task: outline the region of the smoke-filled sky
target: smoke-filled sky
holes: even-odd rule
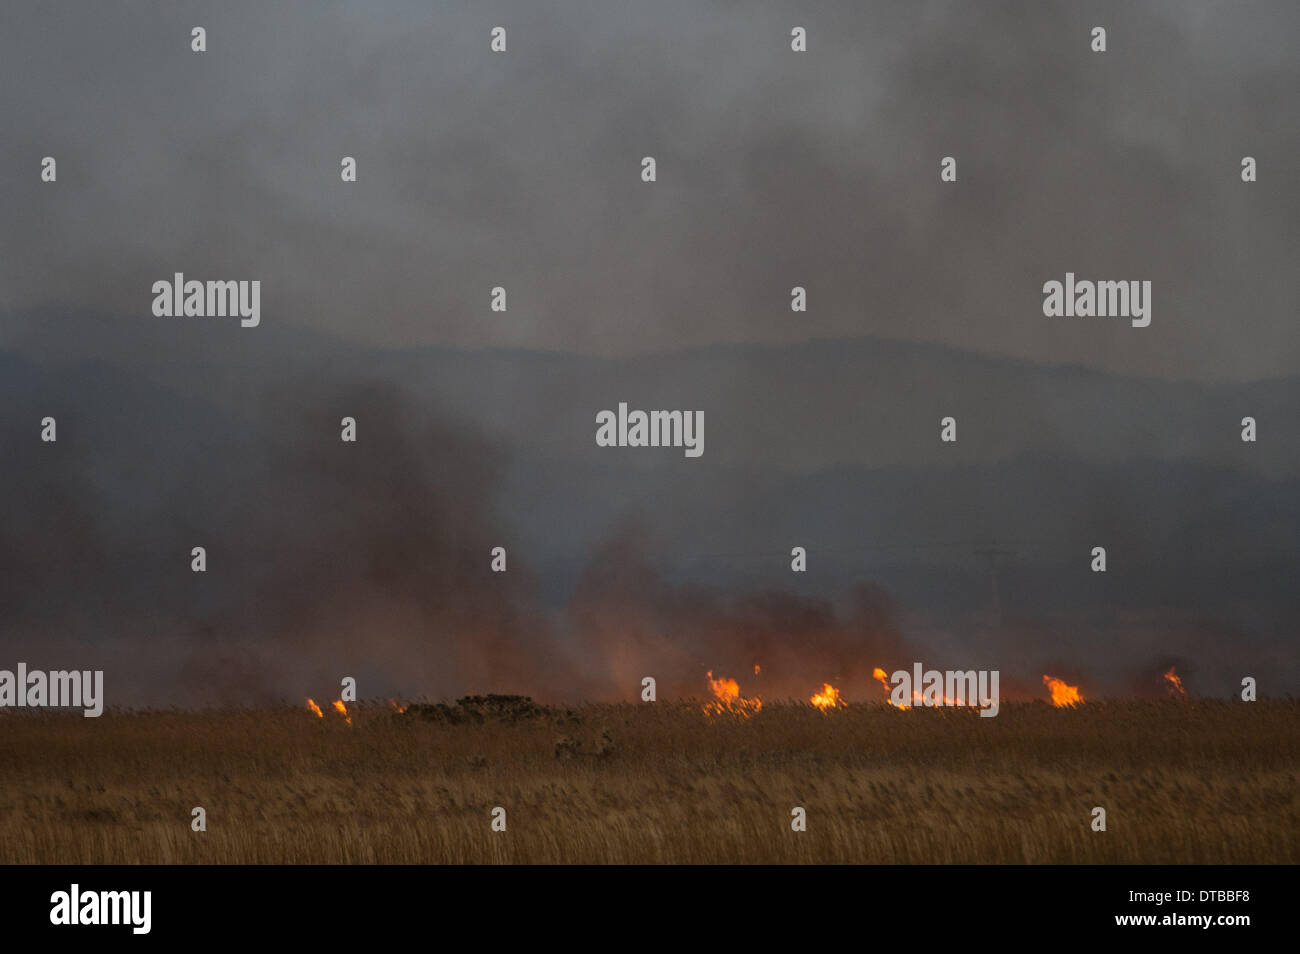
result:
[[[667,692],[702,692],[705,669],[741,675],[761,663],[773,695],[840,680],[850,698],[874,698],[873,665],[1001,668],[1007,688],[1038,696],[1048,668],[1098,694],[1156,692],[1161,669],[1177,663],[1193,690],[1223,695],[1254,674],[1264,694],[1299,691],[1300,345],[1296,309],[1300,227],[1297,5],[1282,3],[283,3],[52,3],[8,3],[0,12],[0,490],[0,666],[105,667],[110,704],[291,700],[357,675],[364,695],[524,691],[546,698],[631,698],[647,674]],[[595,447],[595,412],[618,405],[705,411],[705,454]],[[261,280],[262,322],[153,317],[151,285],[180,271],[190,278]],[[1066,276],[1152,282],[1151,323],[1043,317],[1042,284]],[[508,573],[489,573],[487,552],[508,548]],[[339,442],[341,416],[358,418],[358,443]],[[189,572],[193,545],[209,548],[208,573]],[[1108,546],[1107,574],[1087,569],[1094,545]],[[794,545],[809,549],[809,573],[789,572]],[[958,443],[938,441],[944,415],[958,417]],[[58,443],[38,440],[43,416],[58,418]],[[941,157],[957,158],[958,182],[939,182]],[[790,312],[793,285],[808,288],[808,312]],[[790,51],[791,27],[808,29],[808,53]],[[358,181],[340,181],[341,157],[357,157]],[[507,28],[507,53],[488,49],[492,27]],[[658,182],[641,182],[641,157],[656,157]],[[1090,51],[1091,27],[1107,28],[1107,52]],[[1241,182],[1241,157],[1257,159],[1258,182]],[[57,158],[57,183],[40,181],[42,157]],[[495,285],[508,289],[508,312],[488,308]],[[1239,440],[1246,415],[1258,418],[1259,441]],[[192,27],[207,28],[207,52],[190,51]]]

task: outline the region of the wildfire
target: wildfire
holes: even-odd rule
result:
[[[756,676],[760,674],[761,668],[759,664],[754,664],[753,671]]]
[[[1043,683],[1048,687],[1053,707],[1071,707],[1084,701],[1077,686],[1071,686],[1061,680],[1048,675],[1043,675]]]
[[[728,704],[739,698],[740,691],[738,682],[734,679],[714,679],[710,670],[706,675],[712,691],[719,701]]]
[[[821,691],[814,694],[810,699],[811,704],[821,710],[826,711],[846,705],[843,700],[838,690],[829,683],[825,683]]]
[[[1181,698],[1186,697],[1186,692],[1181,679],[1175,672],[1175,667],[1171,666],[1170,670],[1165,673],[1163,677],[1169,685],[1170,693],[1177,698]]]
[[[892,688],[889,682],[887,673],[882,669],[877,667],[873,669],[872,676],[883,686],[886,696],[886,700],[890,705],[894,705],[891,696]],[[906,709],[911,708],[905,704],[901,704],[896,707],[902,709]]]
[[[407,705],[399,705],[394,699],[389,699],[390,706],[399,714],[404,713],[407,709]]]
[[[336,700],[331,705],[334,710],[344,717],[347,725],[352,725],[352,718],[342,700]],[[308,698],[306,702],[306,708],[313,713],[319,718],[324,718],[324,714],[320,706],[317,705],[313,699]]]
[[[711,715],[720,715],[726,713],[735,714],[747,718],[760,710],[762,706],[761,699],[757,697],[751,698],[741,697],[739,684],[735,679],[727,678],[714,679],[711,670],[706,675],[711,689],[716,699],[703,707],[705,712]]]

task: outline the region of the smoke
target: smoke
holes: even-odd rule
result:
[[[648,674],[666,695],[702,692],[704,671],[756,679],[756,692],[800,696],[831,678],[851,697],[876,698],[871,666],[1002,667],[1004,688],[1039,697],[1042,671],[1074,676],[1090,692],[1150,692],[1157,663],[1177,658],[1192,690],[1226,692],[1245,674],[1266,674],[1263,691],[1296,690],[1300,493],[1293,265],[1299,195],[1284,171],[1297,150],[1295,3],[1269,0],[1247,17],[1219,4],[928,3],[872,11],[841,1],[798,12],[682,2],[593,13],[589,4],[503,5],[511,52],[492,54],[477,4],[319,10],[312,3],[199,5],[213,48],[196,56],[164,5],[145,0],[130,13],[84,4],[24,5],[0,29],[6,123],[0,182],[0,500],[0,651],[35,665],[105,668],[111,701],[202,704],[332,695],[342,675],[356,675],[363,695],[519,691],[545,698],[632,698]],[[604,453],[590,441],[591,412],[633,395],[653,406],[702,408],[709,416],[709,452],[696,462]],[[1069,269],[1087,277],[1153,280],[1156,313],[1144,331],[1042,319],[1040,288]],[[181,270],[194,277],[262,280],[266,318],[256,330],[148,317],[151,283]],[[1010,544],[999,573],[1004,619],[992,619],[987,569],[972,551],[986,541]],[[691,561],[711,540],[753,563]],[[960,408],[960,443],[935,440],[936,421]],[[508,284],[511,310],[486,319],[486,291]],[[1096,577],[1083,557],[1099,542],[1110,547],[1111,570]],[[806,544],[816,569],[795,577],[783,554]],[[806,285],[812,306],[792,322],[786,295]],[[660,160],[653,188],[637,176],[643,154]],[[787,48],[796,21],[810,32],[807,54]],[[58,157],[58,183],[40,181],[37,160]],[[939,159],[958,159],[958,183],[939,182]],[[37,441],[43,417],[58,419],[58,443]],[[1108,27],[1108,52],[1088,49],[1093,25]],[[358,419],[358,443],[339,441],[341,417]],[[339,180],[342,155],[358,158],[358,182]],[[1239,160],[1259,159],[1259,182],[1240,181]],[[1259,420],[1259,442],[1238,439],[1243,416]],[[494,546],[507,548],[507,573],[487,569]],[[207,548],[207,573],[190,572],[192,547]],[[41,58],[77,69],[27,70]]]
[[[82,365],[35,367],[10,358],[7,379],[23,385],[19,412],[7,418],[4,446],[21,452],[24,467],[7,469],[9,499],[29,502],[0,524],[0,566],[5,570],[0,618],[4,652],[38,667],[104,668],[116,703],[255,704],[333,694],[342,675],[356,676],[363,694],[443,698],[470,692],[520,692],[546,699],[635,699],[645,676],[654,676],[664,697],[701,695],[707,670],[736,676],[769,698],[802,698],[828,678],[851,697],[876,698],[872,668],[909,666],[917,651],[905,647],[896,604],[882,587],[859,582],[841,604],[773,587],[721,588],[668,580],[645,522],[627,518],[591,554],[561,614],[539,600],[537,582],[495,507],[508,459],[501,448],[467,423],[446,420],[388,383],[297,377],[258,389],[247,403],[257,412],[234,418],[183,405],[174,393],[101,369],[98,379]],[[37,445],[31,429],[42,394],[64,395],[49,411],[61,424],[57,443]],[[507,573],[490,572],[489,553],[496,545],[507,548]],[[339,440],[344,416],[357,421],[356,443]],[[191,572],[191,548],[206,549],[207,571]]]
[[[470,692],[521,692],[544,700],[637,699],[644,676],[656,677],[661,698],[704,695],[708,670],[766,698],[803,697],[830,680],[850,699],[880,699],[873,667],[999,668],[1005,698],[1041,698],[1043,672],[1082,686],[1086,696],[1163,694],[1162,673],[1175,663],[1190,692],[1224,696],[1252,674],[1265,694],[1295,691],[1295,452],[1279,440],[1268,468],[1237,448],[1231,415],[1219,443],[1225,466],[1208,468],[1177,446],[1152,463],[1136,439],[1102,449],[1081,438],[1032,455],[981,457],[975,439],[971,465],[942,468],[929,456],[933,422],[886,391],[862,396],[827,371],[824,348],[689,355],[690,372],[667,380],[661,359],[605,363],[554,355],[356,350],[269,325],[250,335],[213,326],[68,315],[0,319],[10,351],[0,351],[1,421],[0,658],[44,668],[104,668],[110,704],[255,704],[336,695],[341,677],[355,676],[362,695],[447,698]],[[593,411],[621,393],[706,409],[718,438],[704,459],[600,454],[591,441]],[[909,379],[966,374],[963,400],[988,393],[995,378],[1009,407],[1040,387],[1038,374],[957,353],[912,350]],[[1204,427],[1219,405],[1286,408],[1294,381],[1257,392],[1146,393]],[[886,419],[911,414],[897,433],[797,407],[809,379]],[[1136,384],[1057,373],[1086,406],[1104,414]],[[987,412],[986,434],[1015,433],[1030,451],[1055,435],[1008,412]],[[706,385],[715,379],[774,398],[755,409],[721,401]],[[892,350],[853,367],[874,381],[900,362]],[[1089,572],[1089,548],[1104,540],[1111,553],[1108,573]],[[967,541],[1009,541],[992,566]],[[789,548],[807,545],[811,571],[791,573]],[[58,442],[39,441],[41,419],[57,419]],[[357,442],[340,441],[341,418],[356,418]],[[490,572],[490,552],[505,547],[508,572]],[[206,548],[207,572],[190,572],[193,547]],[[791,368],[784,377],[759,374],[779,359]]]
[[[5,419],[4,447],[22,451],[23,467],[6,469],[8,499],[29,502],[0,524],[0,568],[4,569],[0,624],[5,654],[43,668],[104,668],[116,703],[199,705],[260,704],[334,692],[342,675],[357,677],[362,694],[447,697],[467,692],[520,692],[548,699],[634,699],[648,674],[666,695],[699,696],[706,669],[743,674],[762,664],[761,687],[769,695],[801,697],[822,678],[834,678],[845,691],[874,694],[871,667],[907,664],[894,604],[881,588],[861,583],[841,614],[828,601],[770,589],[737,593],[669,582],[653,562],[651,534],[633,522],[617,528],[593,554],[562,617],[539,601],[537,582],[494,508],[507,460],[501,448],[467,425],[442,418],[387,383],[294,378],[255,392],[249,418],[210,420],[207,430],[137,415],[133,408],[176,400],[174,395],[106,373],[97,381],[83,366],[37,369],[10,358],[9,381],[27,380],[21,411]],[[49,410],[60,426],[57,443],[37,444],[31,428],[41,392],[65,395]],[[491,572],[488,554],[498,545],[507,549],[507,572]],[[356,419],[356,443],[340,440],[342,418]],[[191,550],[205,548],[206,571],[191,572]]]
[[[698,696],[705,693],[704,673],[740,678],[742,686],[779,698],[805,698],[828,677],[847,692],[873,697],[872,666],[902,664],[908,658],[897,621],[898,611],[887,593],[869,582],[854,587],[845,610],[839,611],[829,601],[772,589],[736,593],[720,591],[690,583],[673,584],[653,565],[652,536],[641,521],[628,521],[601,546],[577,584],[568,610],[582,658],[603,682],[633,699],[645,675],[655,677],[658,690],[669,696]]]
[[[82,367],[39,371],[11,358],[5,376],[18,390],[16,413],[5,418],[2,444],[22,466],[4,468],[5,498],[18,503],[0,524],[0,627],[5,655],[50,668],[104,668],[116,703],[249,704],[335,692],[342,675],[353,675],[365,691],[439,696],[474,690],[539,692],[558,683],[546,613],[535,601],[536,582],[518,555],[508,556],[508,573],[489,573],[489,553],[511,541],[493,511],[505,457],[475,432],[418,407],[385,383],[291,380],[249,396],[260,412],[243,421],[196,415],[184,423],[157,409],[176,396]],[[45,410],[59,425],[57,443],[37,442],[37,406],[57,392]],[[359,422],[355,444],[339,439],[344,415]],[[206,572],[191,572],[193,547],[205,548]]]
[[[1300,71],[1293,47],[1300,10],[1291,0],[1255,0],[1245,16],[1232,4],[1150,2],[939,2],[868,6],[854,0],[783,6],[663,0],[655,5],[503,2],[493,8],[510,33],[509,53],[492,54],[480,4],[197,3],[192,16],[209,30],[210,52],[194,55],[169,3],[141,0],[130,11],[92,3],[9,4],[0,38],[4,115],[0,294],[15,309],[59,302],[131,313],[152,281],[179,269],[200,278],[260,278],[269,323],[294,304],[301,325],[360,344],[513,347],[623,356],[727,342],[766,344],[872,335],[1170,379],[1242,381],[1293,373],[1300,356],[1294,325],[1294,262],[1300,198],[1287,173],[1300,142],[1294,99]],[[1041,319],[1041,285],[1071,269],[1082,277],[1154,281],[1153,325],[1140,332]],[[510,287],[509,320],[477,321],[495,284]],[[785,301],[795,283],[809,289],[810,309],[792,322]],[[58,184],[40,182],[38,161],[49,154],[59,162]],[[654,187],[638,181],[642,155],[660,160]],[[1242,156],[1259,159],[1259,182],[1240,182]],[[340,182],[341,156],[358,158],[358,182]],[[788,49],[793,25],[808,29],[808,53]],[[958,182],[938,181],[943,156],[958,160]],[[1108,52],[1090,51],[1090,30],[1107,27]],[[48,72],[23,65],[46,60],[77,65]]]

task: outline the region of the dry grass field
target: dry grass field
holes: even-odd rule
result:
[[[566,709],[476,703],[396,712],[386,703],[353,707],[351,726],[327,706],[320,719],[307,710],[106,712],[102,717],[7,711],[0,715],[0,861],[9,863],[1293,863],[1300,861],[1300,701],[1193,701],[1092,703],[1064,710],[1042,703],[1004,704],[997,719],[951,709],[897,711],[884,705],[855,705],[825,713],[807,705],[767,705],[753,717],[709,716],[692,704],[595,705]],[[1099,804],[1108,811],[1108,831],[1090,831],[1090,811]],[[807,808],[807,832],[790,831],[793,806]],[[207,809],[207,832],[191,832],[192,807]],[[508,831],[490,831],[493,807],[506,808]]]

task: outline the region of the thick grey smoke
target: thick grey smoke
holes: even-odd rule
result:
[[[103,664],[118,702],[258,702],[326,692],[353,674],[366,694],[447,697],[475,691],[522,691],[545,699],[634,698],[642,676],[655,675],[666,695],[703,693],[705,671],[741,678],[759,664],[767,696],[799,695],[835,679],[851,698],[877,698],[870,671],[918,661],[943,668],[1001,668],[1005,692],[1036,696],[1043,671],[1077,680],[1094,693],[1162,692],[1157,669],[1176,658],[1191,690],[1227,694],[1244,674],[1261,674],[1269,692],[1296,690],[1297,459],[1273,434],[1260,454],[1237,439],[1236,408],[1250,407],[1275,426],[1297,407],[1295,381],[1245,389],[1160,385],[864,342],[845,380],[819,347],[684,355],[619,361],[495,352],[367,352],[267,330],[253,351],[248,331],[200,326],[205,337],[159,349],[160,324],[61,315],[0,323],[16,350],[0,354],[5,393],[0,625],[5,656],[55,668]],[[703,458],[596,449],[593,412],[612,395],[704,407],[714,441]],[[940,402],[966,400],[962,427],[989,435],[947,463],[933,455],[939,403],[923,412],[878,401],[892,368],[905,381],[941,373],[955,382]],[[1204,432],[1206,420],[1221,422],[1216,461],[1177,435]],[[1074,399],[1049,413],[1040,406],[1045,374]],[[1090,573],[1087,554],[1100,541],[1111,553],[1107,575]],[[810,573],[790,572],[791,546],[808,548]],[[39,442],[39,420],[57,417],[59,442]],[[507,547],[508,573],[489,572],[491,547]],[[208,573],[189,572],[193,545],[208,548]],[[357,418],[358,443],[338,440],[343,416]],[[1152,428],[1169,437],[1144,453]]]
[[[1300,362],[1294,315],[1300,198],[1289,172],[1300,149],[1300,65],[1293,48],[1300,10],[1291,0],[1228,4],[1213,2],[985,2],[728,4],[678,0],[643,4],[425,3],[89,3],[9,4],[0,31],[0,207],[0,304],[23,308],[57,302],[128,315],[147,315],[141,288],[172,272],[263,280],[267,316],[366,344],[529,347],[615,356],[728,342],[781,343],[872,335],[1163,378],[1241,380],[1294,373]],[[1153,281],[1154,323],[1142,332],[1042,320],[1040,287],[1064,274]],[[810,311],[794,318],[785,303],[793,284],[809,288]],[[509,314],[490,316],[487,293],[498,284],[510,290]],[[647,187],[637,174],[643,155],[659,159],[659,182]],[[344,186],[338,173],[343,155],[357,157],[358,182]],[[39,159],[59,159],[58,185],[39,182]],[[958,159],[958,183],[939,182],[941,157]],[[490,52],[489,30],[508,28],[509,52]],[[789,51],[792,26],[807,27],[809,52]],[[207,27],[208,53],[189,51],[192,26]],[[1089,30],[1108,28],[1108,52],[1090,52]],[[1258,159],[1259,182],[1240,182],[1240,159]]]
[[[329,692],[346,673],[369,695],[520,691],[546,698],[632,698],[645,674],[671,693],[704,691],[703,673],[760,674],[768,694],[804,695],[826,678],[871,699],[870,668],[908,663],[1003,669],[1005,690],[1038,696],[1043,671],[1078,681],[1091,693],[1160,693],[1160,673],[1175,663],[1192,690],[1224,695],[1255,674],[1264,693],[1299,691],[1300,345],[1294,314],[1300,197],[1288,172],[1300,150],[1295,3],[1128,3],[706,4],[677,1],[603,9],[588,3],[426,4],[24,4],[0,11],[0,493],[0,650],[12,663],[106,668],[111,702],[256,702]],[[594,414],[619,403],[705,412],[709,446],[702,459],[595,447]],[[1044,318],[1040,287],[1065,275],[1152,281],[1152,326]],[[179,270],[194,278],[262,281],[262,325],[151,316],[151,284]],[[958,444],[937,441],[939,418],[959,417]],[[1108,546],[1109,572],[1089,573],[1088,551]],[[809,53],[789,52],[791,26],[808,28]],[[492,546],[508,548],[508,573],[487,571]],[[488,51],[494,25],[509,28],[509,53]],[[342,416],[358,418],[358,444],[338,441]],[[939,182],[939,159],[957,157],[959,182]],[[639,182],[642,156],[659,159],[659,182]],[[58,443],[38,441],[42,417],[58,418]],[[194,545],[208,547],[209,572],[189,572]],[[789,311],[793,285],[808,288],[809,312]],[[809,573],[789,571],[794,545],[808,548]],[[189,52],[194,25],[208,28],[208,53]],[[1108,28],[1108,53],[1088,50],[1095,24]],[[342,156],[358,158],[358,182],[340,182]],[[1243,416],[1259,420],[1259,442],[1238,439]],[[1259,182],[1239,180],[1244,155],[1259,160]],[[488,310],[495,285],[509,289],[509,311]],[[45,155],[58,158],[58,183],[38,178]]]
[[[251,404],[276,410],[242,421],[175,402],[174,395],[90,368],[53,376],[11,359],[4,366],[7,383],[22,386],[5,421],[2,446],[22,452],[22,466],[5,468],[6,499],[14,505],[0,526],[0,563],[5,585],[0,611],[5,653],[61,667],[103,665],[119,700],[246,703],[330,690],[347,673],[372,692],[448,695],[468,688],[534,690],[548,685],[547,618],[532,601],[530,575],[521,556],[503,577],[484,573],[490,548],[509,541],[493,514],[504,460],[498,448],[400,397],[388,386],[292,379],[245,394]],[[32,445],[29,423],[46,414],[57,418],[58,443]],[[339,421],[346,414],[362,421],[359,444],[341,443]],[[190,572],[191,547],[206,548],[207,572]]]

